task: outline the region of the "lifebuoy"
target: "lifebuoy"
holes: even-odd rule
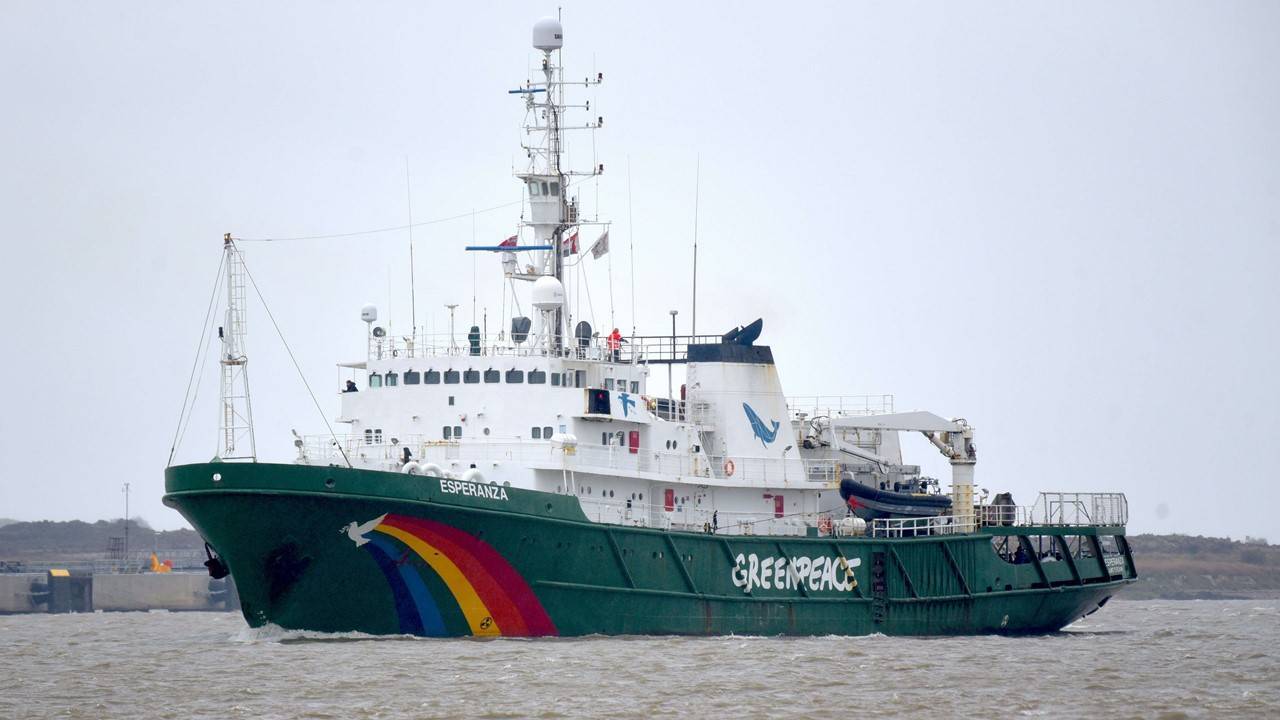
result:
[[[734,474],[735,470],[735,465],[733,459],[726,459],[723,466],[724,472],[726,477],[730,477]]]
[[[831,533],[833,524],[830,516],[826,515],[823,515],[819,517],[818,526],[819,532],[824,535],[828,535]]]

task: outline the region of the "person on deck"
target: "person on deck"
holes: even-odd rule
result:
[[[607,339],[607,347],[613,362],[620,362],[620,347],[623,340],[618,328],[614,328]]]
[[[356,385],[353,380],[347,380],[346,383],[345,388],[343,392],[358,392],[358,389]]]

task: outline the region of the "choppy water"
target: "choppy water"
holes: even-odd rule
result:
[[[689,716],[709,718],[973,716],[1130,717],[1280,717],[1280,601],[1152,602],[1117,602],[1057,635],[1023,638],[839,638],[608,638],[474,641],[322,635],[249,630],[238,615],[218,613],[142,613],[0,617],[0,718],[49,717],[96,718],[303,718]]]

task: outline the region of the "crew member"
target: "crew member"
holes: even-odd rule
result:
[[[611,358],[613,362],[620,362],[620,346],[623,341],[619,329],[615,327],[607,339],[607,347],[610,353]]]

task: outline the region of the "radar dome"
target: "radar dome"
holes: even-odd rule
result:
[[[378,315],[376,306],[371,304],[363,306],[361,313],[361,320],[367,323],[371,323],[376,321]]]
[[[548,17],[537,21],[533,28],[533,46],[538,50],[549,51],[561,49],[563,42],[563,32],[561,23],[556,19]]]
[[[561,282],[554,277],[544,276],[535,281],[532,291],[532,303],[535,308],[541,310],[554,310],[564,305],[565,299],[565,291]]]

